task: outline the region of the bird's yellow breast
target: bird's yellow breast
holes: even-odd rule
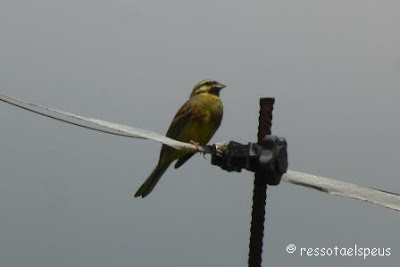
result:
[[[190,117],[190,121],[187,126],[185,130],[185,136],[192,138],[189,140],[185,140],[186,142],[193,141],[198,143],[201,145],[205,145],[211,138],[220,125],[222,119],[223,109],[222,103],[219,97],[215,95],[207,93],[203,93],[190,98],[193,102],[192,113]]]

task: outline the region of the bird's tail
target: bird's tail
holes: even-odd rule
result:
[[[134,196],[136,197],[140,197],[141,196],[143,198],[147,196],[154,188],[158,182],[161,177],[167,169],[169,167],[170,163],[167,164],[159,162],[150,175],[137,191]]]

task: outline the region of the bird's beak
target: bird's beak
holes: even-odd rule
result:
[[[219,84],[218,83],[217,88],[220,90],[226,87],[227,86],[223,84]]]

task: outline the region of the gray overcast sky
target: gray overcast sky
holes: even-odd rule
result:
[[[142,1],[128,0],[102,1],[86,0],[56,1],[52,0],[22,1],[1,0],[0,7],[0,83],[1,92],[44,105],[86,116],[101,118],[164,133],[177,109],[187,98],[194,84],[203,78],[214,78],[229,86],[221,93],[225,109],[223,122],[212,142],[232,140],[248,142],[256,139],[259,97],[276,96],[273,133],[287,138],[289,145],[290,168],[400,193],[398,166],[400,155],[399,97],[400,77],[399,0],[273,1]],[[252,175],[247,172],[230,174],[210,165],[209,160],[197,155],[179,170],[169,169],[154,192],[147,199],[133,199],[132,195],[148,175],[156,163],[160,146],[153,142],[126,139],[85,130],[37,116],[0,102],[0,266],[8,266],[245,266],[247,261],[252,184]],[[399,213],[354,200],[329,196],[292,185],[283,184],[268,190],[267,219],[263,266],[397,266],[400,259]],[[291,243],[303,247],[348,247],[391,248],[391,257],[309,257],[285,253],[285,247]]]

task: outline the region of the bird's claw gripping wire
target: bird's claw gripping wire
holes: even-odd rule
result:
[[[192,140],[190,140],[189,143],[195,146],[199,154],[200,153],[205,159],[205,155],[207,152],[204,148],[206,147],[201,146],[199,143]]]
[[[195,146],[199,152],[202,152],[202,148],[200,144],[199,143],[192,140],[190,140],[189,143]]]

